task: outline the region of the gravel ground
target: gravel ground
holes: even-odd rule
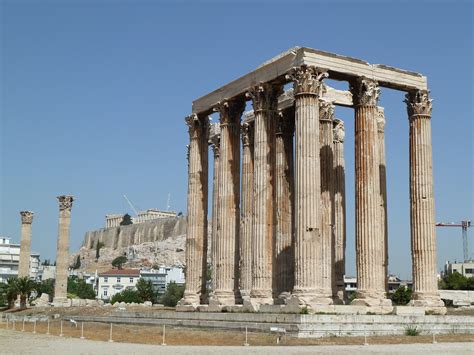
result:
[[[276,346],[255,347],[231,346],[226,347],[208,346],[162,346],[122,343],[113,343],[103,342],[34,334],[2,329],[0,333],[0,354],[7,354],[139,354],[229,354],[309,354],[320,353],[343,354],[364,354],[368,353],[387,354],[418,354],[422,353],[439,354],[474,354],[474,343],[449,343],[427,344],[400,344],[357,346],[294,346],[290,347]]]

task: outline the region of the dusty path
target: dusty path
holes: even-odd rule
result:
[[[358,346],[293,346],[289,347],[277,346],[254,347],[232,346],[223,347],[209,346],[163,346],[122,343],[113,343],[43,335],[1,329],[0,334],[0,354],[7,354],[139,354],[220,354],[312,354],[316,353],[349,354],[381,353],[386,354],[418,354],[422,353],[439,354],[473,354],[474,343],[449,343],[427,344],[401,344]]]

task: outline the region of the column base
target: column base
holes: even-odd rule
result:
[[[210,295],[209,300],[209,305],[212,306],[231,306],[237,304],[237,303],[242,300],[232,291],[222,290],[216,290]]]
[[[71,307],[72,303],[71,299],[69,299],[66,297],[54,297],[52,303],[50,304],[54,307]]]
[[[356,305],[372,307],[392,307],[392,301],[386,297],[385,292],[377,292],[361,291],[357,291],[356,298],[349,304]]]
[[[249,301],[250,299],[250,290],[240,290],[240,294],[242,301],[243,304],[245,301]]]
[[[324,293],[319,290],[309,289],[295,289],[290,297],[287,301],[287,305],[301,305],[310,306],[314,308],[318,306],[332,305],[333,303],[332,295]]]
[[[183,298],[178,302],[178,306],[190,306],[196,308],[200,305],[200,295],[196,294],[192,294],[188,293],[185,292]]]
[[[285,292],[281,292],[277,297],[274,302],[277,305],[282,305],[287,304],[288,299],[291,297],[291,293],[288,291],[283,291]]]
[[[252,312],[258,312],[261,305],[273,305],[274,303],[271,290],[251,290],[250,294],[250,298],[244,302],[244,310]]]
[[[425,307],[425,314],[438,314],[442,315],[446,314],[447,310],[442,300],[437,292],[433,293],[429,293],[415,292],[412,297],[412,299],[409,303],[410,306],[417,307]]]

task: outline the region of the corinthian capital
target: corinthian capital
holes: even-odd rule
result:
[[[323,81],[324,78],[328,77],[328,73],[326,71],[312,66],[303,65],[295,68],[294,67],[290,73],[286,75],[286,79],[292,80],[294,84],[294,95],[309,94],[313,95],[322,96],[325,91],[325,87]]]
[[[206,117],[200,117],[196,114],[195,113],[185,117],[185,121],[188,128],[190,139],[196,139],[200,137],[204,134],[206,138],[207,136],[208,138],[209,123],[209,119],[206,115]]]
[[[73,197],[74,196],[62,195],[60,196],[57,197],[57,198],[59,202],[59,207],[60,211],[64,211],[65,210],[70,211],[72,207]]]
[[[429,98],[429,91],[425,90],[414,90],[416,91],[411,91],[406,94],[406,98],[404,101],[407,105],[407,110],[409,117],[414,115],[418,115],[431,116],[432,110],[432,99]]]
[[[336,143],[343,143],[344,141],[345,135],[345,131],[344,122],[341,120],[337,118],[333,120],[333,142]]]
[[[350,83],[350,90],[353,96],[353,101],[355,106],[377,106],[378,101],[380,94],[380,89],[378,83],[374,80],[363,77],[359,77]]]
[[[266,83],[261,83],[249,89],[245,96],[252,99],[254,113],[264,110],[270,110],[275,111],[277,110],[278,98],[283,92],[283,86],[278,84]]]
[[[20,211],[21,219],[22,224],[32,224],[32,220],[33,220],[34,213],[30,211]]]
[[[384,131],[386,121],[385,119],[384,112],[384,108],[379,106],[378,105],[376,113],[377,112],[376,118],[378,131],[378,132],[383,133]]]
[[[333,120],[334,116],[334,107],[333,103],[325,100],[320,100],[319,103],[319,120],[322,121],[326,121],[330,122]]]
[[[221,125],[237,124],[239,121],[245,108],[245,100],[238,98],[240,99],[225,100],[217,103],[213,110],[220,113],[220,119]]]
[[[242,145],[244,146],[248,146],[252,144],[253,144],[253,122],[244,122],[241,126],[241,131]]]

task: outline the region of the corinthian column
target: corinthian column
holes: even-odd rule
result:
[[[334,224],[334,201],[333,184],[334,180],[333,153],[333,126],[334,104],[320,99],[319,113],[320,131],[319,139],[320,147],[321,192],[321,230],[322,256],[320,265],[322,273],[322,281],[321,288],[325,294],[331,293],[334,300],[338,297],[335,282],[335,267],[334,232],[333,228]]]
[[[353,96],[355,111],[355,156],[356,200],[356,258],[358,291],[352,304],[372,306],[391,305],[391,301],[385,298],[385,270],[383,257],[384,253],[384,237],[381,232],[380,215],[379,171],[377,141],[377,104],[380,91],[377,82],[366,78],[359,78],[349,85]]]
[[[201,296],[205,294],[206,281],[207,253],[207,222],[208,200],[208,140],[209,120],[207,116],[202,118],[195,114],[186,117],[186,123],[189,129],[190,142],[189,146],[188,175],[188,207],[186,245],[186,286],[183,298],[180,302],[180,305],[184,306],[188,305],[195,306],[199,305]]]
[[[276,271],[274,274],[275,294],[282,302],[289,297],[294,284],[294,261],[293,257],[294,215],[294,178],[293,155],[294,113],[294,108],[289,108],[280,113],[277,121],[276,138],[276,230],[275,259]]]
[[[62,195],[57,197],[59,204],[59,227],[57,247],[56,266],[56,273],[54,301],[55,303],[59,303],[62,301],[67,299],[67,285],[69,262],[69,238],[70,218],[73,200],[73,196]]]
[[[241,210],[240,243],[240,290],[242,299],[246,302],[250,300],[250,293],[252,286],[252,240],[253,228],[252,221],[254,196],[253,191],[254,155],[253,130],[253,122],[245,123],[242,124],[241,130],[242,132],[242,187]]]
[[[333,145],[334,167],[334,215],[335,219],[334,226],[335,259],[334,263],[335,267],[335,280],[337,292],[337,297],[340,301],[344,301],[346,297],[344,285],[345,265],[346,233],[346,211],[345,188],[345,170],[344,147],[344,141],[345,135],[344,122],[338,119],[334,119],[333,124]]]
[[[219,183],[219,177],[220,149],[220,131],[219,124],[212,124],[210,128],[210,137],[209,142],[212,148],[214,157],[213,170],[213,180],[212,203],[212,222],[211,245],[212,278],[212,289],[215,290],[215,283],[214,279],[217,266],[216,265],[216,261],[217,257],[216,252],[216,243],[218,236],[218,219]]]
[[[410,124],[410,169],[411,235],[413,278],[413,295],[411,304],[415,306],[443,307],[444,305],[440,298],[437,285],[437,276],[435,219],[433,185],[432,157],[431,124],[432,101],[429,97],[428,91],[421,90],[410,92],[406,96],[407,107]]]
[[[380,221],[381,231],[384,238],[383,243],[383,252],[384,250],[383,258],[385,282],[385,291],[388,292],[388,230],[387,207],[386,167],[385,148],[385,141],[384,132],[385,124],[384,109],[381,107],[377,107],[377,123],[378,133],[377,138],[378,142],[377,144],[378,154],[379,176],[380,206]]]
[[[240,207],[240,119],[245,106],[245,100],[235,100],[221,102],[214,109],[220,113],[220,153],[219,176],[218,226],[219,232],[216,242],[216,267],[214,279],[215,288],[210,303],[216,305],[232,305],[240,300],[237,269],[239,258],[238,247]]]
[[[21,219],[21,234],[20,251],[20,255],[18,271],[18,277],[29,277],[29,267],[31,247],[31,230],[33,218],[34,213],[30,211],[20,211]]]
[[[276,131],[275,126],[277,103],[277,98],[282,92],[282,87],[265,82],[250,89],[247,95],[252,99],[255,117],[254,124],[254,168],[253,231],[252,256],[252,284],[250,305],[257,309],[260,304],[273,304],[272,291],[272,283],[275,228],[275,210],[274,206],[275,194],[275,149]]]
[[[332,293],[330,288],[323,288],[323,270],[321,266],[323,262],[323,246],[321,230],[321,216],[320,203],[321,195],[319,127],[319,98],[322,93],[323,85],[322,81],[328,74],[315,68],[304,65],[295,69],[288,77],[294,81],[295,111],[295,245],[295,283],[291,300],[291,304],[304,304],[312,306],[320,304],[332,304]]]

